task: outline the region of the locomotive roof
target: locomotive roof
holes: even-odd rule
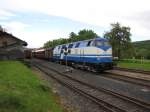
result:
[[[98,37],[96,38],[94,39],[96,40],[105,41],[109,41],[107,40],[109,39]]]
[[[104,41],[108,41],[108,39],[99,37],[96,37],[96,38],[85,40],[73,42],[64,44],[58,45],[55,47],[59,46],[72,44],[78,43],[86,41],[95,40]]]

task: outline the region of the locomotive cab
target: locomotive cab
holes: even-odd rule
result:
[[[102,68],[103,70],[112,69],[112,49],[111,45],[110,45],[108,40],[104,38],[97,38],[96,40],[95,38],[94,45],[97,49],[97,54],[98,52],[97,57],[97,58],[99,62],[99,68]]]

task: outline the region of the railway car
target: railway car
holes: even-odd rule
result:
[[[60,45],[56,46],[53,50],[53,59],[57,61],[61,61],[63,62],[67,61],[70,64],[76,67],[82,67],[86,69],[90,69],[98,71],[102,71],[110,69],[112,69],[113,65],[112,58],[112,48],[107,39],[98,37],[98,38],[87,40],[75,42],[67,44]]]
[[[36,58],[45,59],[45,49],[43,48],[39,48],[41,49],[36,49],[32,51],[33,56]]]
[[[44,59],[51,60],[52,62],[53,58],[53,48],[39,48],[41,49],[36,49],[32,51],[32,55],[36,58]]]
[[[30,49],[26,49],[24,52],[24,57],[28,59],[31,59],[32,57],[32,50]]]
[[[53,61],[53,48],[46,48],[45,51],[45,59],[52,61]]]

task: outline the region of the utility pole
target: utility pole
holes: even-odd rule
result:
[[[67,46],[64,50],[65,59],[66,69],[65,71],[68,72],[72,72],[72,68],[69,68],[68,65],[67,54],[68,56],[69,50],[68,51]]]

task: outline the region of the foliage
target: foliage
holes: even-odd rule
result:
[[[125,26],[121,26],[117,21],[117,23],[111,24],[111,28],[112,27],[110,31],[106,32],[104,35],[105,38],[109,39],[110,42],[112,46],[113,51],[113,55],[114,57],[118,57],[119,59],[124,57],[131,56],[133,55],[133,51],[134,49],[131,43],[131,39],[130,38],[131,34],[130,32],[130,28]]]
[[[45,48],[52,47],[57,46],[55,45],[65,44],[69,41],[68,40],[64,38],[59,38],[61,39],[57,39],[50,41],[46,42],[44,45]]]
[[[150,61],[146,60],[122,60],[124,61],[119,61],[117,64],[117,66],[125,68],[137,69],[146,70],[150,70]]]
[[[68,39],[63,38],[52,40],[54,41],[49,41],[44,44],[45,49],[46,48],[50,47],[54,47],[54,46],[68,43],[79,41],[83,40],[90,39],[97,37],[97,34],[95,33],[91,30],[88,30],[84,29],[82,30],[81,30],[77,33],[79,34],[77,34],[73,32],[71,32]]]
[[[62,108],[60,108],[56,102],[53,94],[51,90],[47,85],[46,82],[39,80],[37,76],[32,73],[33,72],[21,63],[17,61],[1,61],[0,64],[0,112],[50,112],[48,111],[55,112],[62,112]]]
[[[119,60],[119,61],[127,63],[141,63],[145,64],[149,63],[150,65],[150,60],[142,59],[121,59],[123,60]]]
[[[150,59],[150,40],[145,40],[147,41],[141,41],[133,42],[133,45],[135,49],[135,58],[141,59],[142,58],[146,59]]]

